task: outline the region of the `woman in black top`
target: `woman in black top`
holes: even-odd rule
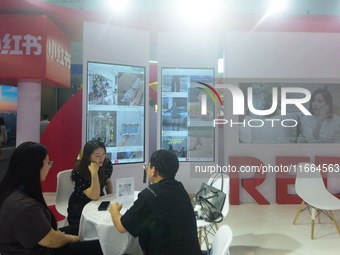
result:
[[[44,199],[41,186],[53,164],[49,157],[46,147],[40,144],[33,142],[24,142],[15,149],[10,160],[8,170],[3,180],[0,184],[0,254],[5,255],[15,254],[30,255],[91,255],[95,254],[101,255],[102,251],[98,240],[81,242],[79,237],[72,227],[68,226],[58,230],[56,219],[49,209]]]
[[[90,141],[85,144],[82,157],[80,161],[72,172],[72,178],[75,183],[75,188],[69,199],[68,212],[68,221],[70,225],[79,225],[81,214],[84,207],[87,203],[93,200],[98,200],[100,196],[104,195],[103,189],[105,188],[107,194],[112,194],[112,184],[111,177],[113,169],[111,161],[106,156],[106,149],[104,144],[99,141]]]

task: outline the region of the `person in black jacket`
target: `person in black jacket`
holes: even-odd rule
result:
[[[188,255],[186,254],[195,255],[202,254],[197,237],[197,228],[195,215],[189,196],[181,182],[174,179],[179,167],[178,157],[173,153],[167,150],[157,150],[151,155],[150,162],[143,167],[147,173],[149,180],[152,184],[140,192],[137,199],[124,215],[120,215],[121,204],[115,203],[111,206],[110,211],[113,222],[118,231],[123,233],[127,231],[134,237],[139,237],[139,241],[144,253],[149,255]]]

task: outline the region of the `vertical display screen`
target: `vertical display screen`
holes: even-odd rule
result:
[[[114,164],[144,162],[145,148],[145,71],[145,67],[92,62],[88,62],[87,70],[87,84],[88,88],[87,107],[87,141],[92,140],[99,140],[105,144],[107,151],[107,155]]]
[[[161,147],[174,152],[178,157],[180,161],[214,161],[214,146],[215,133],[213,123],[215,112],[214,102],[211,97],[206,97],[206,87],[197,82],[201,82],[213,86],[212,82],[214,77],[214,69],[186,68],[162,68],[161,79],[161,127]],[[205,94],[206,111],[202,114],[202,94]]]

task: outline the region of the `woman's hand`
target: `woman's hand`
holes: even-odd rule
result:
[[[320,137],[320,133],[323,122],[325,120],[329,117],[331,116],[331,110],[328,104],[324,106],[319,108],[318,112],[316,115],[316,119],[317,121],[313,130],[312,134],[315,140],[319,140]]]
[[[95,163],[96,162],[91,162],[88,167],[88,168],[91,173],[91,175],[98,174],[99,168],[99,164]]]
[[[94,162],[91,162],[88,167],[89,170],[91,174],[91,178],[90,183],[91,183],[90,187],[83,191],[83,192],[89,199],[94,200],[98,200],[100,196],[101,191],[99,178],[98,174],[99,168],[99,164]]]
[[[50,232],[42,239],[38,242],[39,245],[50,248],[58,248],[64,246],[65,244],[79,242],[80,240],[79,236],[67,234],[65,234],[59,230],[55,230],[51,228]]]
[[[75,235],[68,235],[67,233],[68,238],[69,238],[71,243],[81,242],[80,241],[80,237]]]
[[[320,108],[319,113],[317,117],[319,121],[323,121],[327,118],[330,117],[331,113],[329,105],[325,105],[324,107]]]

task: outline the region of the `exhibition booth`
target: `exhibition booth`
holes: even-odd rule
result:
[[[333,113],[340,116],[340,61],[336,54],[340,49],[340,24],[337,17],[316,16],[270,17],[257,26],[258,17],[232,17],[234,21],[214,29],[202,30],[172,29],[160,26],[158,31],[145,29],[146,24],[135,25],[110,22],[89,12],[58,7],[45,3],[4,1],[0,16],[1,23],[11,24],[0,29],[1,46],[0,81],[18,87],[17,144],[27,140],[32,140],[46,144],[55,163],[43,187],[45,192],[54,192],[56,187],[56,176],[59,171],[72,168],[85,141],[95,139],[103,141],[107,147],[108,156],[114,164],[114,178],[134,177],[136,190],[142,190],[147,184],[143,182],[143,163],[147,161],[153,150],[160,148],[173,150],[180,158],[180,170],[177,176],[184,184],[189,193],[195,193],[212,172],[221,169],[230,175],[230,204],[239,204],[243,202],[290,204],[301,203],[294,189],[296,170],[294,166],[301,162],[314,162],[321,168],[333,169],[324,176],[330,191],[335,194],[340,192],[337,175],[340,162],[338,138],[311,142],[301,139],[300,119],[310,111],[308,98],[315,90],[327,87],[333,97]],[[83,85],[80,91],[56,113],[44,135],[39,137],[41,87],[68,87],[70,82],[71,41],[82,42]],[[150,45],[156,45],[157,54],[157,72],[151,72],[150,57]],[[156,102],[157,110],[148,104],[155,92],[148,84],[158,82]],[[223,70],[218,72],[218,60],[222,58]],[[332,136],[329,130],[326,135]]]

